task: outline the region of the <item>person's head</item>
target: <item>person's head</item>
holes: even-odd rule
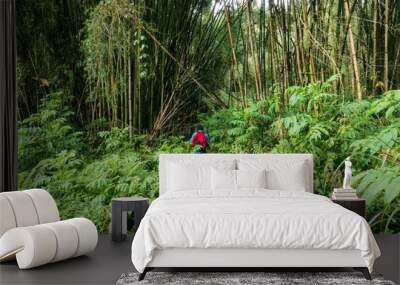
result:
[[[196,124],[195,129],[197,131],[204,131],[204,129],[202,125],[200,124]]]

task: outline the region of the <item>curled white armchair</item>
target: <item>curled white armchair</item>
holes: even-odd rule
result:
[[[0,193],[0,262],[9,260],[16,259],[20,269],[26,269],[35,267],[49,263],[83,255],[95,249],[98,239],[97,229],[91,221],[85,218],[77,218],[60,221],[59,214],[55,201],[47,191],[40,189],[31,189],[31,190],[8,192]]]

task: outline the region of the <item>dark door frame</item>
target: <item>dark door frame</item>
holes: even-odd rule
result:
[[[7,191],[16,191],[18,187],[17,184],[17,106],[16,89],[16,13],[15,0],[0,0],[0,192]]]

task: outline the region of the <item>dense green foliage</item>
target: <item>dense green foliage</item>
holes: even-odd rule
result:
[[[226,71],[220,69],[224,66],[226,56],[221,56],[219,48],[225,33],[221,32],[223,24],[220,20],[221,16],[206,13],[205,9],[209,4],[207,0],[172,2],[165,6],[165,0],[143,1],[133,2],[129,0],[108,0],[100,2],[89,15],[84,32],[85,36],[82,47],[85,57],[84,64],[88,79],[88,96],[86,100],[92,120],[106,118],[112,127],[126,126],[137,131],[150,131],[156,134],[172,124],[171,120],[173,117],[175,126],[185,120],[194,119],[187,111],[188,107],[192,109],[201,109],[202,103],[201,97],[208,90],[213,90]]]
[[[78,106],[82,95],[82,91],[85,87],[85,78],[82,66],[82,55],[80,48],[82,37],[81,30],[86,19],[86,10],[91,8],[97,4],[100,0],[66,0],[62,1],[46,0],[35,1],[27,0],[20,0],[16,2],[17,24],[17,75],[18,79],[17,90],[19,108],[18,113],[19,118],[23,119],[37,111],[41,98],[48,92],[52,90],[62,90],[66,93],[73,95],[72,100],[74,105]]]
[[[17,8],[19,135],[19,183],[21,189],[37,187],[48,189],[56,199],[63,218],[82,215],[93,219],[101,231],[108,231],[111,199],[118,196],[142,195],[154,199],[158,194],[158,154],[162,152],[193,152],[187,140],[195,122],[202,121],[211,137],[211,152],[226,153],[250,152],[311,153],[315,156],[315,192],[329,196],[333,188],[341,185],[344,159],[351,154],[355,176],[353,185],[368,202],[368,217],[374,232],[400,232],[400,92],[391,89],[399,88],[400,50],[400,2],[396,0],[355,1],[349,0],[310,1],[298,0],[222,1],[134,0],[49,0],[33,1],[21,0],[16,2]]]
[[[65,97],[60,93],[53,93],[44,98],[40,104],[39,111],[19,124],[19,184],[22,189],[41,187],[49,190],[56,200],[62,217],[67,218],[79,215],[88,217],[94,221],[101,231],[107,231],[110,218],[110,202],[112,197],[138,195],[144,196],[153,199],[158,195],[158,178],[157,174],[158,160],[158,152],[187,152],[189,149],[184,140],[178,137],[171,137],[167,139],[159,139],[156,144],[150,147],[146,143],[146,136],[141,135],[135,136],[130,142],[127,129],[121,129],[115,128],[110,131],[100,132],[97,137],[93,139],[76,130],[71,123],[70,118],[73,113]]]
[[[73,107],[76,111],[74,120],[95,130],[129,127],[130,132],[151,132],[155,135],[190,125],[197,119],[194,111],[206,112],[216,106],[223,107],[235,105],[246,107],[248,101],[265,99],[278,91],[281,102],[288,103],[286,89],[294,85],[302,86],[325,80],[335,74],[341,74],[334,91],[339,94],[352,94],[356,99],[371,95],[379,95],[391,89],[399,88],[400,50],[400,2],[396,0],[355,1],[351,0],[306,1],[302,0],[217,1],[203,0],[190,1],[174,0],[50,0],[32,1],[22,0],[17,2],[18,82],[19,119],[23,119],[36,111],[41,98],[50,92],[59,91],[72,96]]]
[[[205,115],[201,118],[211,137],[211,152],[235,153],[242,152],[280,152],[285,153],[302,152],[313,153],[315,157],[315,192],[329,196],[333,188],[340,186],[342,177],[342,161],[351,154],[355,173],[360,173],[354,181],[361,195],[367,199],[370,217],[374,231],[400,231],[400,192],[399,188],[400,128],[400,91],[390,91],[381,98],[358,101],[341,97],[331,92],[333,79],[323,83],[300,87],[292,87],[287,91],[291,102],[287,107],[282,107],[277,96],[253,103],[244,109],[235,107],[216,111],[210,116]],[[158,154],[164,152],[184,153],[193,151],[185,137],[172,136],[161,137],[151,143],[147,135],[135,135],[130,141],[127,129],[114,128],[110,131],[100,132],[95,139],[75,129],[68,118],[73,114],[61,93],[53,93],[44,99],[38,112],[21,123],[19,128],[20,144],[20,188],[42,187],[49,190],[58,203],[63,218],[82,215],[94,220],[100,230],[107,231],[110,218],[110,202],[112,197],[138,195],[155,199],[158,194]]]

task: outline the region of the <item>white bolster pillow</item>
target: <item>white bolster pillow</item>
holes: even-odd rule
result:
[[[14,213],[11,205],[8,199],[1,195],[0,196],[0,237],[6,232],[11,229],[16,227],[17,226]]]
[[[9,230],[0,238],[0,261],[4,261],[16,257],[17,262],[20,269],[26,269],[36,267],[47,263],[54,262],[85,254],[95,249],[98,239],[97,230],[94,224],[89,220],[85,218],[74,218],[74,219],[26,227],[20,227]]]
[[[35,267],[51,262],[56,252],[57,244],[54,234],[50,229],[41,225],[35,225],[37,226],[21,227],[12,229],[6,232],[0,239],[0,261],[13,259],[16,257],[19,268],[24,269]]]
[[[76,230],[78,234],[78,246],[76,251],[73,257],[80,256],[92,251],[96,248],[98,240],[98,236],[97,229],[93,222],[85,218],[75,218],[67,220],[62,221],[73,226]]]

